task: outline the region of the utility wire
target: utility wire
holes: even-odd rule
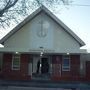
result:
[[[79,6],[86,7],[90,7],[90,5],[88,4],[84,5],[86,4],[66,4],[69,6]]]

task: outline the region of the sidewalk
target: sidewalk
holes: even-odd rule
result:
[[[60,90],[60,88],[64,88],[62,89],[65,90],[63,89],[67,90],[78,90],[74,88],[79,88],[79,90],[88,90],[86,89],[90,90],[90,84],[88,83],[72,82],[59,82],[45,81],[38,80],[24,81],[18,81],[4,80],[0,80],[0,86],[3,87],[32,87],[36,88],[34,87],[39,88],[49,88],[49,90],[51,90],[51,88],[59,88],[58,90]],[[54,89],[56,90],[58,89]]]
[[[0,88],[0,90],[72,90],[72,89],[68,89],[60,88],[43,88],[31,87],[20,87],[10,86],[8,87],[4,87]],[[75,90],[81,90],[79,89],[74,89]]]

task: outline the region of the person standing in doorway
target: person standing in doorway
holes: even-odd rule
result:
[[[37,74],[39,74],[40,64],[40,60],[38,60],[37,65]]]

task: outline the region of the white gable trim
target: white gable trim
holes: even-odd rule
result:
[[[73,31],[69,28],[60,20],[50,11],[44,6],[42,6],[39,8],[29,16],[19,24],[11,31],[4,37],[0,40],[1,45],[2,44],[10,37],[16,32],[19,30],[21,29],[19,28],[21,28],[27,23],[31,20],[38,14],[42,11],[43,11],[48,15],[54,20],[61,26],[63,26],[61,27],[65,29],[64,30],[74,38],[80,45],[80,46],[84,46],[86,44],[73,32],[71,32]]]

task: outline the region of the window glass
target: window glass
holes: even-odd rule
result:
[[[70,71],[70,56],[69,55],[65,55],[63,56],[62,65],[62,71]]]
[[[64,59],[63,61],[63,65],[66,66],[70,65],[69,64],[69,59]]]
[[[12,69],[15,70],[19,70],[20,68],[20,55],[18,54],[14,54],[12,60]]]

